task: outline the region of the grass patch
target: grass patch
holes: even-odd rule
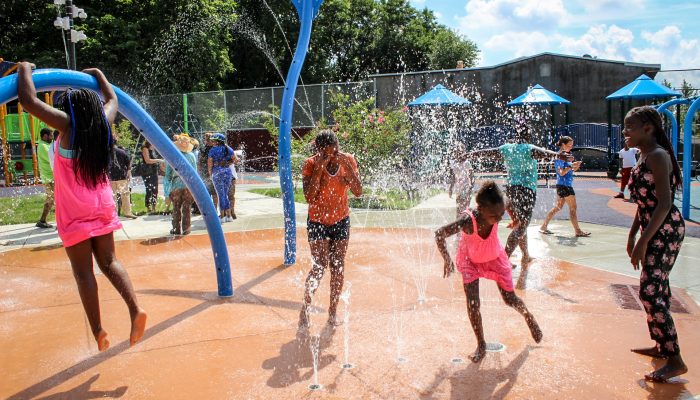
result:
[[[41,194],[36,195],[20,197],[0,198],[0,225],[34,223],[38,221],[43,210],[45,195]],[[132,205],[132,212],[136,215],[143,215],[147,214],[147,210],[145,206],[145,194],[136,193],[131,195]],[[157,204],[157,210],[165,210],[164,199],[159,198]],[[55,221],[55,214],[52,209],[47,218],[47,222]]]
[[[41,216],[43,209],[45,195],[41,194],[31,196],[19,197],[0,198],[0,225],[4,225],[28,223],[36,223]],[[50,212],[46,222],[55,221],[55,215]]]
[[[396,189],[385,191],[374,191],[364,187],[362,196],[358,198],[351,195],[349,199],[349,204],[351,208],[385,210],[404,210],[409,209],[417,205],[425,198],[435,195],[441,191],[436,189],[432,189],[422,196],[410,196],[407,192]],[[251,192],[275,198],[281,198],[281,189],[277,188],[268,188],[264,189],[254,189],[248,190]],[[306,200],[303,195],[303,191],[300,187],[295,190],[295,202],[306,204]]]
[[[247,191],[254,193],[270,197],[277,198],[282,198],[281,188],[255,188]],[[307,202],[304,196],[302,188],[296,188],[294,194],[294,201],[298,203],[307,204]]]

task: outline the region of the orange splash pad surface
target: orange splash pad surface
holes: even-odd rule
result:
[[[674,314],[684,357],[690,371],[674,384],[644,383],[643,375],[659,364],[648,358],[633,354],[629,348],[650,345],[643,311],[620,309],[610,284],[637,284],[635,279],[552,259],[539,259],[523,274],[515,269],[518,291],[542,327],[545,340],[535,345],[521,316],[503,304],[493,281],[481,281],[482,314],[487,341],[504,343],[506,351],[488,354],[479,365],[466,360],[476,343],[468,321],[460,276],[442,280],[442,264],[429,229],[357,229],[352,230],[345,277],[351,283],[348,360],[355,368],[343,370],[345,326],[330,330],[325,324],[329,290],[327,273],[316,296],[311,335],[319,335],[318,381],[323,387],[319,392],[307,389],[314,381],[310,339],[296,336],[304,279],[311,263],[304,230],[299,230],[299,263],[291,267],[280,266],[283,230],[227,233],[236,293],[231,299],[218,299],[208,236],[194,236],[117,242],[117,253],[130,275],[149,320],[143,341],[128,348],[129,321],[126,306],[104,276],[98,275],[103,325],[109,333],[112,347],[104,353],[98,353],[83,312],[67,258],[62,248],[22,250],[0,254],[0,345],[0,398],[87,398],[102,397],[187,399],[274,398],[524,398],[688,398],[700,392],[700,312],[680,288],[673,294],[690,312]],[[337,316],[344,318],[344,305],[341,300]],[[465,363],[452,363],[453,358],[463,358]]]

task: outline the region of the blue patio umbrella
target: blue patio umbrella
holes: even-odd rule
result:
[[[617,166],[614,162],[612,155],[613,149],[612,120],[612,101],[620,100],[620,122],[623,123],[627,108],[625,105],[625,100],[658,100],[681,96],[681,94],[652,80],[649,76],[642,74],[632,82],[619,89],[606,97],[608,104],[607,110],[608,118],[608,128],[609,142],[608,151],[609,167],[608,176],[612,179],[616,177],[617,173]]]
[[[472,104],[470,101],[454,93],[442,85],[438,84],[430,90],[417,98],[408,104],[408,107],[433,106],[443,106],[460,105],[464,106]]]
[[[521,95],[508,103],[507,106],[526,106],[530,105],[537,106],[550,106],[552,128],[552,132],[555,127],[555,120],[554,105],[565,105],[565,116],[567,124],[568,122],[568,105],[572,102],[546,89],[538,83]]]
[[[508,106],[525,105],[558,105],[562,104],[566,105],[570,104],[570,101],[546,89],[537,83],[536,85],[529,89],[523,94],[507,104]]]
[[[656,99],[674,97],[679,97],[681,94],[671,89],[656,82],[646,75],[643,74],[635,80],[606,97],[607,100],[642,99],[640,100],[651,99]]]

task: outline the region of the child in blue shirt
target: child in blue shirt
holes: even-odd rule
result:
[[[573,186],[574,171],[577,171],[581,165],[581,161],[570,162],[559,159],[555,159],[554,166],[557,173],[557,180],[556,187],[558,198],[556,204],[548,213],[540,228],[540,232],[544,234],[552,234],[553,232],[548,229],[548,224],[553,217],[562,209],[566,202],[569,208],[570,219],[575,231],[576,237],[585,237],[590,236],[591,232],[586,232],[581,229],[578,223],[577,214],[577,206],[575,194]],[[569,154],[573,147],[574,143],[572,138],[568,136],[562,136],[557,143],[560,147],[561,152]]]

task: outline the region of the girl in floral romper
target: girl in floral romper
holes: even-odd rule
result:
[[[688,369],[681,358],[676,330],[669,310],[671,293],[668,278],[679,252],[685,234],[685,225],[679,211],[673,203],[674,191],[681,185],[681,174],[669,141],[663,128],[660,114],[653,107],[646,106],[633,108],[627,115],[624,122],[624,134],[628,147],[638,147],[641,151],[640,160],[631,173],[631,182],[629,186],[632,200],[637,204],[637,212],[629,234],[627,250],[635,270],[642,266],[639,297],[645,309],[651,338],[656,342],[655,346],[648,348],[632,349],[633,352],[657,358],[664,358],[668,360],[664,366],[646,375],[645,379],[657,382],[665,382],[670,378],[686,373]],[[636,240],[637,232],[641,227],[642,235]]]

